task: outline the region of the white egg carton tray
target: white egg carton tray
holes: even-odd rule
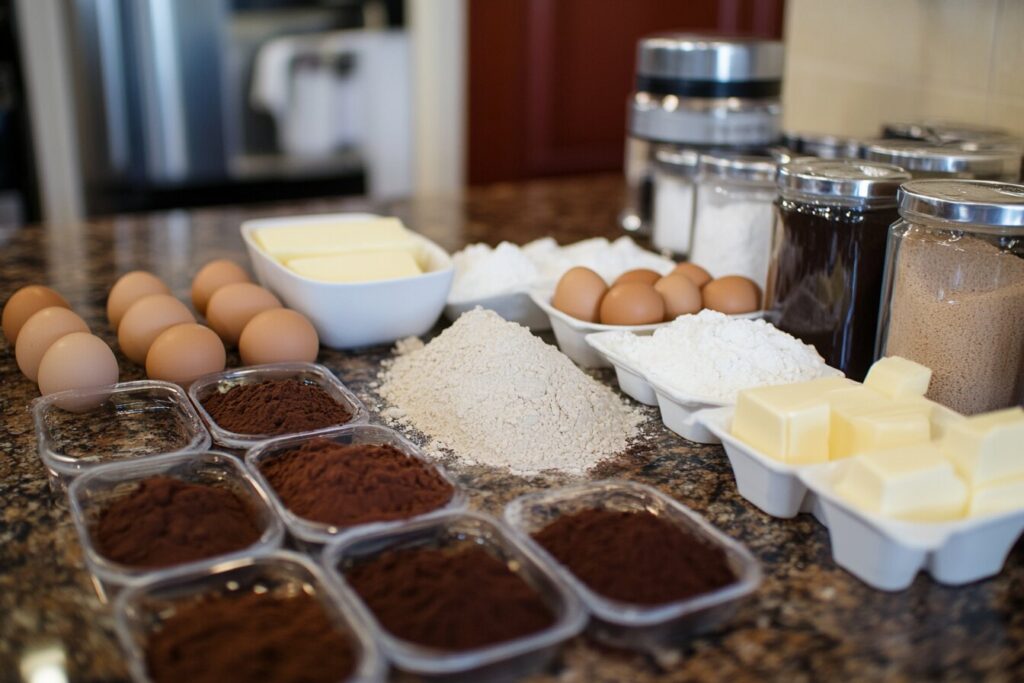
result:
[[[721,440],[733,470],[739,492],[744,498],[772,516],[790,518],[801,512],[809,512],[829,530],[833,557],[837,564],[873,588],[888,591],[899,591],[908,587],[920,571],[925,570],[939,583],[958,586],[999,574],[1009,552],[1024,531],[1024,508],[999,514],[935,523],[912,522],[888,518],[860,510],[835,494],[835,484],[850,462],[843,461],[797,466],[775,460],[733,437],[730,432],[734,408],[726,407],[700,413],[699,420]]]

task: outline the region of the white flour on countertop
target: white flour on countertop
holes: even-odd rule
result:
[[[615,332],[605,337],[604,342],[609,350],[619,355],[642,374],[684,395],[729,403],[734,402],[739,390],[751,387],[804,381],[839,372],[827,366],[815,349],[762,320],[735,319],[715,311],[704,310],[697,314],[681,316],[649,336],[640,336],[627,332]]]
[[[518,474],[533,474],[549,469],[581,474],[603,459],[625,450],[643,420],[641,412],[628,406],[611,389],[582,372],[566,356],[519,325],[505,321],[495,313],[478,308],[462,315],[454,324],[421,348],[405,343],[398,346],[398,356],[384,365],[378,393],[391,406],[384,415],[419,430],[430,440],[429,448],[449,450],[458,458],[469,463],[508,468]]]

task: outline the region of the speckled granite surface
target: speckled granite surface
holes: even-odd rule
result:
[[[923,575],[905,593],[885,594],[868,588],[834,565],[825,530],[806,514],[788,522],[769,518],[738,497],[728,464],[720,447],[697,447],[662,428],[654,411],[648,409],[651,420],[640,443],[621,457],[601,465],[593,475],[622,477],[654,485],[705,515],[717,527],[747,544],[763,564],[766,577],[760,590],[725,628],[685,644],[677,660],[659,663],[642,656],[601,650],[581,638],[569,645],[543,681],[818,680],[1024,680],[1024,544],[1017,544],[998,578],[959,588],[941,587]],[[28,405],[38,392],[17,370],[12,349],[4,343],[0,352],[0,681],[20,681],[19,666],[32,652],[64,656],[70,681],[125,681],[125,668],[112,629],[112,617],[93,592],[65,502],[51,493],[37,454]],[[248,217],[359,208],[359,202],[317,201],[288,206],[216,209],[111,219],[80,226],[78,239],[49,240],[39,227],[0,233],[0,301],[24,284],[42,282],[59,289],[98,334],[114,346],[116,341],[102,314],[106,292],[119,274],[138,267],[154,271],[185,299],[191,276],[202,262],[221,256],[244,258],[237,225]],[[595,235],[617,236],[615,220],[623,190],[617,176],[492,186],[471,191],[464,198],[393,203],[382,207],[452,250],[469,241],[528,240],[551,233],[563,243]],[[554,483],[548,478],[522,478],[476,469],[457,472],[478,508],[494,511],[517,494]],[[358,353],[323,352],[319,360],[338,373],[373,409],[374,400],[368,386],[389,349],[377,348]],[[141,369],[120,356],[123,380],[141,378]]]

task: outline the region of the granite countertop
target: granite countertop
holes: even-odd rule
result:
[[[999,577],[963,587],[943,587],[923,575],[905,592],[892,594],[871,590],[833,563],[825,529],[807,514],[784,521],[764,515],[738,495],[728,462],[719,446],[697,446],[662,428],[654,409],[645,409],[650,419],[640,442],[623,455],[596,468],[594,477],[620,477],[654,485],[707,517],[716,527],[746,544],[764,565],[765,583],[724,628],[686,643],[677,658],[663,660],[599,648],[581,638],[570,644],[542,681],[807,680],[1024,680],[1024,544],[1018,542]],[[510,240],[520,243],[549,234],[563,243],[597,235],[618,236],[616,216],[624,198],[621,176],[599,176],[490,186],[469,191],[461,198],[397,201],[378,206],[347,200],[180,211],[93,221],[70,230],[71,236],[51,240],[40,226],[0,232],[0,301],[27,283],[45,283],[61,291],[96,332],[116,348],[116,338],[103,316],[106,293],[120,273],[139,268],[154,271],[186,301],[191,276],[202,263],[218,257],[245,259],[237,225],[249,217],[367,208],[393,213],[452,251],[468,242]],[[37,452],[28,405],[38,390],[17,371],[12,347],[0,345],[0,641],[0,682],[21,680],[18,667],[31,655],[63,657],[70,681],[120,681],[128,678],[108,609],[99,602],[90,582],[65,501],[51,492]],[[518,494],[556,483],[553,477],[524,478],[478,468],[456,472],[477,508],[494,512]],[[369,386],[390,349],[381,347],[354,353],[323,350],[319,358],[375,410]],[[123,381],[142,378],[142,370],[119,354]],[[615,385],[610,372],[596,374]]]

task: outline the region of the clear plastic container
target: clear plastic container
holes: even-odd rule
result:
[[[617,647],[626,647],[656,653],[676,647],[687,638],[716,626],[732,616],[741,600],[756,591],[762,579],[759,564],[746,548],[716,529],[699,515],[671,498],[650,487],[630,482],[610,480],[583,484],[578,486],[529,494],[513,500],[505,509],[505,519],[522,543],[547,560],[581,597],[593,617],[590,630],[597,639]],[[608,509],[620,511],[647,511],[666,519],[687,533],[692,534],[723,550],[736,577],[736,582],[717,590],[687,599],[652,607],[631,604],[606,598],[594,592],[532,539],[533,535],[563,515],[575,513],[587,509]]]
[[[477,513],[450,513],[435,518],[419,520],[387,529],[363,529],[350,532],[328,546],[323,555],[323,560],[329,574],[358,607],[372,627],[376,638],[391,661],[400,669],[434,679],[477,681],[514,680],[543,669],[557,652],[560,645],[584,630],[587,618],[586,611],[578,598],[559,575],[496,520]],[[548,628],[524,637],[472,650],[455,652],[440,651],[397,638],[384,629],[344,580],[344,569],[352,564],[383,552],[402,548],[447,546],[462,543],[476,543],[504,561],[538,593],[555,615],[555,622]]]
[[[270,591],[281,595],[293,595],[303,592],[317,598],[340,633],[349,635],[358,656],[355,673],[347,679],[349,683],[384,681],[387,673],[387,665],[364,623],[355,612],[347,598],[332,586],[319,567],[305,557],[284,550],[257,556],[214,562],[192,570],[173,572],[159,579],[130,588],[121,594],[116,605],[116,630],[127,660],[134,683],[151,683],[146,664],[146,647],[148,639],[180,606],[195,602],[205,597],[233,593]]]
[[[32,405],[39,455],[46,468],[54,491],[63,491],[74,477],[104,463],[128,460],[181,451],[203,451],[211,445],[210,436],[184,391],[177,385],[167,382],[146,380],[116,384],[112,387],[60,392],[35,399]],[[59,407],[69,400],[75,403],[96,404],[92,409],[74,412]]]
[[[351,413],[351,419],[343,424],[356,424],[368,422],[368,414],[362,403],[332,372],[322,365],[311,363],[279,363],[254,366],[207,375],[199,378],[190,385],[188,393],[203,420],[208,426],[214,442],[224,447],[238,449],[247,449],[271,439],[289,435],[285,434],[241,434],[224,429],[212,418],[203,405],[203,401],[218,392],[225,392],[236,386],[274,380],[294,379],[309,384],[314,384],[322,388]],[[304,435],[323,433],[342,425],[332,425],[324,428],[295,433]]]
[[[284,539],[284,526],[270,502],[266,493],[235,456],[214,452],[171,454],[135,461],[109,464],[95,469],[73,481],[68,492],[72,516],[84,553],[86,565],[94,577],[94,583],[101,600],[105,601],[122,587],[139,583],[144,579],[165,574],[172,569],[186,569],[201,566],[214,558],[207,558],[167,568],[150,568],[125,565],[109,559],[100,552],[94,534],[100,516],[113,502],[130,494],[142,480],[161,475],[169,476],[191,483],[211,485],[224,488],[236,494],[248,507],[261,533],[255,544],[226,555],[214,556],[222,558],[245,555],[278,548]]]
[[[441,467],[426,457],[421,450],[394,430],[381,426],[360,424],[342,427],[326,432],[274,439],[250,450],[245,457],[246,466],[254,478],[268,493],[272,504],[293,536],[308,548],[315,548],[326,543],[352,527],[330,525],[301,517],[290,510],[261,471],[261,467],[270,460],[296,448],[314,438],[324,438],[339,444],[363,444],[388,445],[436,472],[453,487],[453,496],[446,505],[433,511],[410,519],[427,517],[446,512],[464,510],[467,505],[467,497],[452,477]],[[392,526],[409,520],[397,520],[385,522],[373,522],[363,526]]]
[[[1024,185],[968,180],[915,180],[904,184],[899,191],[900,218],[889,230],[876,356],[899,355],[923,364],[934,371],[927,397],[961,413],[974,414],[1016,405],[1024,401]]]

